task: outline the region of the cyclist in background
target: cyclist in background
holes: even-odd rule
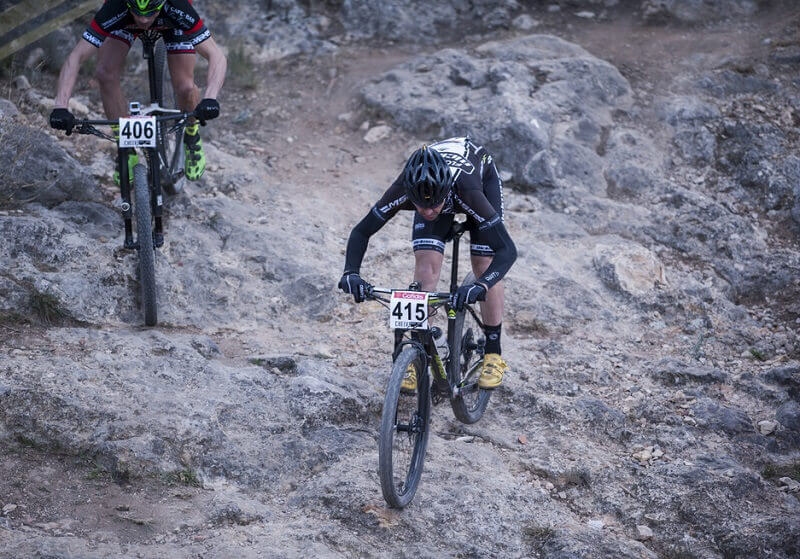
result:
[[[492,158],[484,148],[463,137],[444,140],[418,149],[410,156],[402,172],[365,217],[351,231],[347,245],[344,272],[339,284],[340,289],[353,295],[356,302],[364,302],[367,283],[360,276],[360,268],[370,238],[401,210],[414,210],[412,241],[415,258],[414,280],[419,281],[423,291],[434,291],[438,283],[444,256],[445,243],[456,213],[466,213],[470,240],[471,263],[476,279],[475,283],[459,287],[453,302],[457,310],[481,300],[481,314],[485,327],[486,345],[479,384],[480,388],[491,389],[500,385],[507,366],[501,355],[500,339],[504,302],[503,278],[517,258],[516,248],[503,223],[503,201],[502,182]],[[414,391],[417,384],[417,372],[411,364],[401,387],[405,391]]]
[[[162,31],[168,55],[167,59],[178,108],[187,112],[194,110],[198,116],[186,125],[184,141],[186,178],[195,181],[202,177],[206,164],[198,124],[217,117],[220,109],[217,99],[225,78],[227,63],[225,56],[189,0],[106,0],[82,35],[83,40],[74,47],[60,71],[53,111],[50,116],[50,123],[53,128],[69,131],[75,124],[75,118],[67,108],[82,64],[93,53],[97,53],[96,77],[107,118],[112,121],[127,115],[128,107],[121,89],[121,78],[126,56],[137,35],[146,30]],[[194,81],[196,52],[209,61],[206,88],[201,101],[200,92]],[[135,165],[136,154],[129,155],[129,168]]]

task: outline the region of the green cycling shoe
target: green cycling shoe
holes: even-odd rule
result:
[[[196,124],[187,127],[184,136],[184,152],[185,158],[184,169],[186,178],[191,181],[198,181],[204,172],[206,167],[206,160],[202,145],[202,141],[199,134],[199,126]]]

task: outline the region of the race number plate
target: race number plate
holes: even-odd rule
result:
[[[120,118],[119,123],[119,147],[124,148],[149,147],[156,147],[156,118],[153,116],[134,116]]]
[[[391,296],[389,308],[390,308],[390,318],[389,322],[390,328],[397,329],[428,329],[428,293],[411,291],[394,291]]]

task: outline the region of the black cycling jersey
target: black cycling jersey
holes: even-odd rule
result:
[[[150,29],[160,31],[163,35],[168,53],[193,53],[195,46],[210,37],[210,32],[192,5],[192,0],[167,0],[160,11]],[[106,0],[94,17],[90,25],[83,33],[83,39],[98,47],[109,37],[122,41],[130,46],[141,31],[136,25],[125,0]]]
[[[419,215],[415,215],[412,239],[414,250],[435,250],[443,253],[447,235],[456,213],[466,214],[472,254],[494,257],[491,264],[478,281],[490,288],[504,276],[516,259],[516,248],[503,223],[503,204],[502,183],[492,158],[484,148],[464,137],[457,137],[431,144],[443,157],[448,164],[454,177],[454,184],[444,203],[443,209],[436,220],[428,222]],[[402,172],[367,215],[354,228],[349,238],[346,253],[345,272],[359,272],[370,237],[380,229],[401,210],[415,211],[415,206],[407,199]]]

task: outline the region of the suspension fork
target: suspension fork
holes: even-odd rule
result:
[[[124,242],[124,248],[135,248],[135,244],[133,240],[132,225],[132,212],[130,183],[131,179],[128,164],[129,156],[134,150],[127,148],[119,148],[117,154],[117,163],[120,182],[122,204],[121,208],[124,222],[125,237]]]
[[[160,164],[157,148],[148,148],[145,150],[148,164],[151,201],[151,208],[155,223],[154,232],[156,236],[157,246],[160,246],[163,241],[163,193],[160,180]]]

